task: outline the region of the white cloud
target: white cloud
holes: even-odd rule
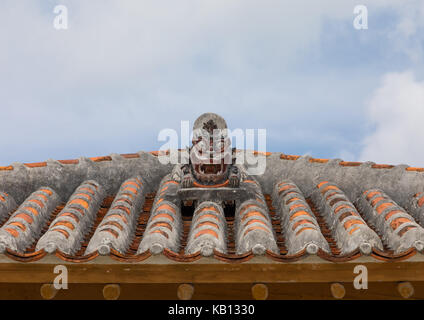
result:
[[[424,149],[421,144],[424,139],[424,83],[416,80],[412,72],[405,72],[401,73],[390,73],[384,76],[381,85],[374,93],[368,104],[369,110],[368,116],[375,129],[373,133],[364,139],[364,147],[360,154],[360,160],[364,161],[368,160],[381,163],[408,164],[416,166],[424,166]]]

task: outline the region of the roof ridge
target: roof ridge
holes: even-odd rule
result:
[[[391,169],[400,166],[405,166],[404,165],[377,164],[372,162],[361,162],[340,160],[338,164],[344,167],[354,167],[364,165],[364,164],[371,163],[371,168],[376,169]],[[35,168],[46,167],[49,161],[44,161],[42,162],[37,162],[23,163],[24,166],[28,168]],[[307,156],[309,162],[314,163],[326,164],[331,160],[337,160],[339,159],[318,158]],[[112,155],[106,156],[88,157],[88,159],[94,162],[112,161]],[[281,152],[280,159],[294,161],[304,157],[299,155],[290,155],[282,153]],[[68,165],[75,164],[79,164],[80,159],[69,159],[65,160],[54,160],[62,164]],[[126,159],[139,158],[141,154],[137,153],[128,153],[124,154],[117,154]],[[424,167],[418,167],[406,166],[405,170],[411,172],[424,172]],[[280,152],[263,152],[252,150],[255,155],[264,155],[267,157]],[[14,165],[9,165],[7,166],[0,166],[0,171],[14,171]],[[161,151],[149,151],[148,153],[154,156],[158,156]],[[165,150],[165,155],[169,155],[169,150]],[[243,150],[237,149],[236,152],[246,151],[248,150]],[[178,149],[180,152],[186,149]]]
[[[44,162],[39,162],[23,163],[24,166],[28,168],[35,168],[46,167],[49,161],[42,161]],[[101,156],[91,157],[85,158],[95,162],[112,161],[112,154],[107,156]],[[61,164],[70,165],[74,164],[76,165],[80,163],[80,159],[68,159],[66,160],[52,160],[58,162]],[[140,153],[128,153],[126,154],[117,154],[126,159],[140,158]],[[8,166],[0,166],[0,171],[10,171],[14,170],[13,164]],[[146,153],[148,153],[154,156],[158,156],[159,151],[151,151]],[[167,149],[166,154],[170,153]]]
[[[371,164],[370,167],[374,169],[392,169],[398,167],[405,167],[406,172],[407,171],[424,172],[424,167],[413,167],[401,164],[397,165],[383,164],[378,164],[371,162],[364,162],[348,161],[340,160],[338,164],[344,167],[354,167],[363,165],[367,164]],[[339,160],[337,159],[329,159],[315,158],[308,156],[308,161],[312,163],[319,163],[323,164],[327,163],[332,160]],[[295,161],[303,157],[299,155],[293,155],[281,154],[280,159],[292,161]]]

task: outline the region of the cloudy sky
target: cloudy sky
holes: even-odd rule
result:
[[[370,160],[375,162],[424,166],[424,149],[421,145],[424,136],[424,0],[315,0],[284,1],[280,0],[183,0],[178,1],[70,0],[1,0],[0,8],[0,166],[16,162],[34,162],[49,159],[64,159],[159,149],[162,144],[156,137],[163,128],[179,129],[181,120],[194,121],[202,112],[216,112],[225,117],[231,128],[267,129],[267,150],[295,154],[309,154],[316,157],[350,160]],[[68,30],[57,30],[53,27],[54,7],[61,4],[68,8]],[[360,3],[368,8],[368,30],[354,29],[354,7]]]

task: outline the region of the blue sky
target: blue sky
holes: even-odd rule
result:
[[[158,132],[166,127],[179,130],[180,120],[193,120],[203,112],[216,112],[225,117],[231,128],[267,128],[267,150],[293,154],[309,154],[316,157],[367,160],[383,163],[405,163],[424,166],[424,151],[420,150],[420,141],[424,134],[420,120],[424,114],[424,31],[424,1],[410,0],[341,1],[337,0],[302,1],[227,1],[174,1],[31,1],[4,1],[0,5],[0,166],[16,162],[28,162],[134,152],[156,150],[164,143],[157,140]],[[356,30],[353,26],[353,7],[362,3],[368,7],[368,30]],[[68,7],[68,30],[53,29],[53,7],[62,3]]]

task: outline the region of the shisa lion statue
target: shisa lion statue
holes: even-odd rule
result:
[[[182,232],[182,224],[181,211],[184,204],[191,203],[194,208],[191,229],[189,233],[185,250],[186,255],[200,252],[203,256],[211,256],[214,252],[227,253],[228,230],[225,213],[230,211],[231,207],[234,215],[234,234],[236,254],[243,254],[251,251],[257,255],[264,254],[268,250],[279,253],[268,210],[260,185],[253,177],[248,174],[245,166],[236,162],[236,150],[231,148],[231,141],[225,120],[217,114],[205,113],[196,120],[193,127],[192,147],[188,149],[188,162],[175,165],[171,173],[164,177],[160,184],[142,242],[139,247],[139,253],[149,250],[154,254],[160,254],[165,248],[175,252],[179,251]]]

